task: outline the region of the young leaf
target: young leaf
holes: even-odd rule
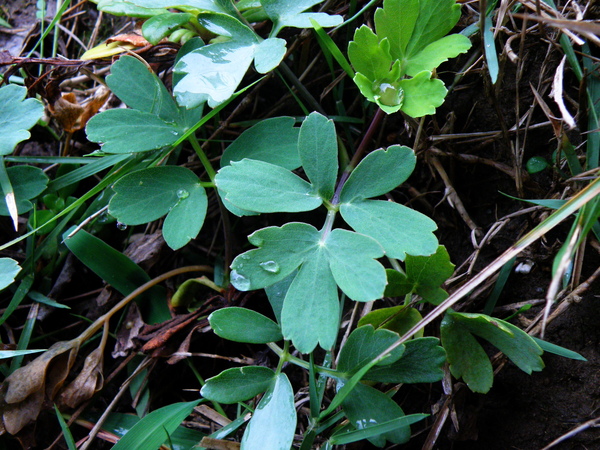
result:
[[[348,56],[355,70],[360,73],[369,80],[385,80],[389,75],[393,61],[389,49],[390,46],[388,38],[380,39],[368,26],[364,25],[355,31],[354,37],[348,46]]]
[[[6,169],[14,193],[18,214],[22,214],[29,211],[34,207],[30,200],[35,198],[45,190],[49,180],[47,176],[40,168],[23,164],[22,166],[13,166]],[[5,216],[9,216],[9,210],[6,203],[4,191],[0,188],[2,195],[0,202],[0,215]]]
[[[181,423],[192,411],[195,406],[201,401],[199,400],[187,403],[174,403],[154,411],[147,415],[132,427],[118,442],[113,448],[113,450],[157,450],[175,431]]]
[[[96,115],[89,121],[86,127],[87,136],[90,141],[103,144],[102,151],[109,153],[129,153],[153,150],[175,143],[183,134],[184,130],[174,123],[164,121],[154,114],[132,109],[111,109]],[[132,140],[132,133],[136,134]]]
[[[437,227],[434,221],[422,214],[405,206],[393,202],[374,200],[362,200],[342,204],[340,210],[342,216],[347,223],[358,232],[374,238],[384,249],[388,257],[404,260],[407,254],[416,255],[429,255],[436,251],[438,244],[437,240],[433,232]]]
[[[357,327],[350,335],[344,346],[340,351],[337,370],[350,376],[358,369],[369,362],[376,357],[399,339],[399,335],[389,330],[375,330],[371,325]],[[383,360],[379,365],[387,365],[393,363],[403,356],[405,350],[405,346],[401,345],[392,352],[389,357]]]
[[[415,118],[434,113],[436,108],[442,104],[447,93],[447,90],[441,80],[431,78],[431,72],[426,71],[422,71],[413,78],[398,81],[399,89],[403,89],[404,95],[404,100],[402,104],[402,111]]]
[[[337,138],[333,121],[328,119],[317,112],[312,112],[304,121],[300,129],[298,144],[298,149],[303,168],[312,185],[318,192],[322,199],[327,200],[331,198],[333,194],[337,177],[338,165]]]
[[[377,365],[370,369],[363,378],[365,380],[386,383],[433,383],[441,380],[444,375],[443,366],[446,361],[446,353],[443,347],[439,346],[439,339],[432,337],[426,337],[409,340],[404,344],[405,350],[400,359],[390,364],[384,365]]]
[[[275,374],[273,370],[269,368],[261,366],[249,366],[245,367],[233,368],[225,370],[218,375],[207,380],[200,393],[204,398],[221,403],[227,404],[231,404],[250,399],[268,389],[274,380]]]
[[[323,250],[317,250],[301,266],[289,289],[284,301],[282,312],[282,331],[285,339],[291,340],[296,348],[303,353],[311,353],[318,343],[323,349],[330,349],[335,342],[339,325],[340,308],[336,285],[330,270],[326,255]]]
[[[356,301],[371,301],[382,297],[385,289],[386,281],[385,268],[375,259],[383,256],[383,249],[373,238],[342,229],[334,229],[327,237],[324,245],[327,250],[327,256],[331,272],[337,284],[348,297]]]
[[[233,161],[239,161],[245,158],[261,161],[277,165],[289,170],[296,170],[301,164],[298,152],[298,138],[300,129],[294,126],[295,120],[291,117],[277,117],[264,120],[243,132],[224,152],[221,158],[221,167],[225,167]]]
[[[289,223],[281,227],[268,227],[257,231],[249,236],[249,242],[259,247],[236,257],[232,264],[231,281],[236,288],[243,291],[258,289],[271,285],[285,278],[302,264],[307,258],[313,254],[318,245],[320,238],[320,233],[313,226],[302,223]]]
[[[363,429],[405,416],[400,406],[384,393],[378,390],[359,382],[342,403],[342,409],[349,420],[356,429]],[[396,444],[401,444],[407,442],[410,438],[411,434],[409,425],[403,424],[393,431],[387,432],[378,436],[371,437],[369,441],[379,447],[383,447],[386,440]]]
[[[156,45],[164,38],[168,36],[172,31],[179,27],[184,25],[194,19],[194,15],[187,13],[169,13],[157,15],[144,22],[142,26],[142,31],[143,35],[151,44]]]
[[[207,198],[206,193],[197,176],[190,170],[182,167],[172,166],[159,166],[136,171],[128,174],[121,178],[113,187],[115,194],[109,203],[109,213],[114,216],[122,223],[128,225],[137,225],[150,222],[168,214],[163,226],[163,235],[168,245],[174,249],[180,248],[197,236],[204,221],[207,207]]]
[[[5,258],[0,258],[0,290],[4,289],[12,283],[19,272],[20,272],[21,268],[17,262],[13,259],[4,257]]]
[[[245,450],[286,449],[291,448],[297,421],[293,390],[287,376],[283,373],[279,373],[273,381],[257,407],[244,433],[242,440],[242,445]]]
[[[220,169],[215,179],[216,186],[225,193],[226,200],[241,209],[263,213],[272,212],[293,212],[308,211],[316,208],[321,205],[322,199],[316,194],[313,186],[288,170],[276,165],[265,162],[248,159],[244,159]]]
[[[405,69],[407,75],[414,76],[423,71],[431,72],[445,61],[467,51],[472,45],[469,39],[465,36],[461,34],[453,34],[444,37],[433,42],[427,46],[408,61]]]
[[[274,22],[273,29],[270,36],[276,36],[282,28],[286,27],[307,28],[312,28],[311,18],[317,22],[320,26],[324,28],[337,26],[342,23],[342,17],[337,15],[332,16],[324,13],[302,13],[306,10],[317,4],[324,0],[262,0],[261,3],[269,18]]]
[[[413,150],[404,146],[393,145],[385,149],[379,149],[368,154],[352,172],[343,187],[340,198],[342,203],[352,202],[356,200],[380,196],[392,190],[404,182],[414,170],[416,163],[416,157]],[[381,173],[388,173],[384,178]]]
[[[258,344],[262,344],[283,340],[279,326],[270,319],[257,312],[245,308],[235,307],[229,307],[215,311],[209,315],[208,320],[215,334],[221,337],[232,341]]]
[[[27,139],[30,137],[29,129],[33,127],[42,116],[44,112],[44,108],[41,102],[36,99],[25,99],[27,92],[27,88],[11,84],[9,84],[0,88],[0,137],[0,156],[10,154],[18,143]]]

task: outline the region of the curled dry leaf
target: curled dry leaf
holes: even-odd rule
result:
[[[86,125],[89,119],[96,114],[101,107],[105,104],[111,92],[106,87],[100,86],[93,97],[80,103],[74,93],[69,93],[63,94],[53,102],[49,104],[49,111],[55,119],[56,119],[66,132],[74,132],[83,129]]]
[[[11,434],[16,434],[26,425],[37,418],[42,407],[45,398],[53,400],[62,386],[75,360],[79,347],[79,340],[56,342],[46,351],[27,365],[18,369],[5,379],[0,394],[0,406],[4,428]]]
[[[85,401],[89,399],[102,388],[103,384],[102,363],[103,365],[103,348],[101,346],[88,355],[85,360],[83,369],[74,380],[61,391],[58,401],[59,406],[65,405],[71,408],[75,408]]]

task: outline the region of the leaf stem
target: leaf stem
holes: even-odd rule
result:
[[[216,173],[210,162],[210,161],[202,149],[195,135],[196,134],[191,134],[188,138],[188,140],[194,149],[205,169],[211,181],[214,186],[214,180]]]
[[[289,353],[287,353],[285,349],[283,349],[276,344],[272,342],[267,344],[268,347],[281,358],[280,362],[281,364],[281,360],[289,362],[308,370],[309,370],[309,364],[308,362]],[[328,368],[317,365],[314,365],[318,373],[322,373],[330,377],[335,379],[339,379],[343,375],[336,371]],[[285,341],[287,343],[289,342]]]
[[[384,111],[382,109],[378,108],[366,132],[350,162],[349,162],[341,176],[331,202],[334,206],[339,204],[340,195],[343,187],[353,169],[357,166],[366,150],[372,138],[379,126],[385,115]]]

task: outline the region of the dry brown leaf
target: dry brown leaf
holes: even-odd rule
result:
[[[125,34],[120,34],[111,38],[107,39],[106,44],[109,44],[114,42],[121,43],[125,43],[133,45],[136,47],[143,47],[153,45],[145,39],[141,34],[131,33],[123,33]]]
[[[98,111],[106,102],[110,94],[109,90],[101,86],[97,91],[95,95],[86,102],[80,103],[74,93],[63,94],[53,102],[49,104],[49,111],[54,118],[58,121],[65,131],[71,133],[83,129],[91,117],[95,115]]]
[[[64,382],[73,364],[79,348],[79,341],[78,340],[58,342],[53,345],[45,352],[27,365],[18,369],[6,378],[3,384],[3,392],[6,391],[2,399],[2,417],[6,430],[12,434],[18,433],[25,425],[37,418],[42,407],[45,395],[52,401]]]
[[[103,348],[99,347],[88,355],[85,360],[83,368],[75,379],[61,391],[58,401],[59,406],[65,405],[71,408],[75,408],[85,401],[89,399],[103,387],[103,375],[102,371],[103,359]]]
[[[117,333],[117,340],[113,351],[111,354],[112,358],[124,357],[128,356],[131,350],[139,346],[133,340],[137,338],[141,330],[145,324],[142,319],[139,309],[135,303],[129,305],[127,314]]]

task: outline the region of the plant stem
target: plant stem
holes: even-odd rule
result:
[[[286,360],[305,369],[309,370],[309,363],[306,361],[293,355],[288,353],[285,356],[286,351],[280,348],[277,344],[273,343],[267,343],[268,347],[281,358],[285,355],[284,363]],[[341,374],[334,370],[326,368],[321,366],[315,365],[314,367],[316,368],[318,373],[322,373],[332,378],[338,379]]]
[[[191,134],[188,138],[188,140],[194,149],[205,169],[211,181],[214,186],[214,180],[216,173],[210,162],[210,161],[204,152],[199,144],[195,135]]]
[[[331,202],[334,206],[339,204],[339,200],[342,189],[349,176],[352,171],[360,161],[368,146],[375,132],[378,128],[385,115],[384,111],[378,108],[363,138],[351,160],[342,173]]]

